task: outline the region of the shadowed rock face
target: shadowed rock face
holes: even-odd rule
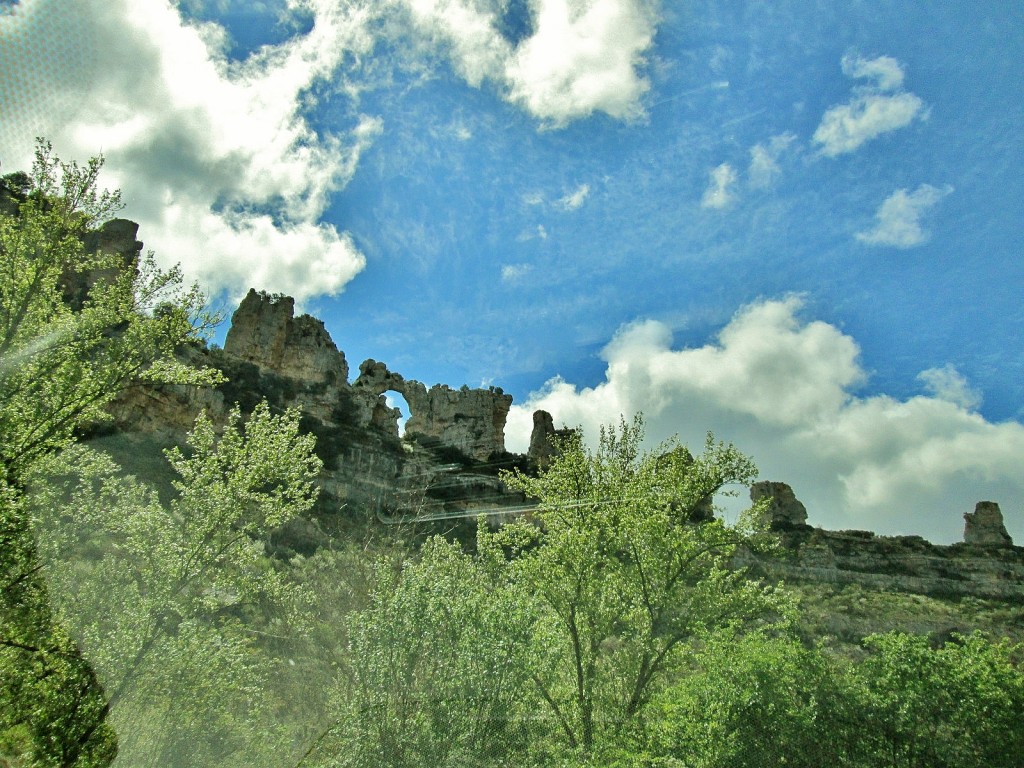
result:
[[[982,501],[977,503],[974,512],[964,514],[965,523],[964,542],[971,545],[986,547],[1010,547],[1014,545],[1004,525],[1002,513],[997,503],[989,501]]]
[[[806,527],[807,513],[805,506],[796,498],[792,489],[788,484],[780,482],[762,481],[752,484],[750,491],[751,500],[755,503],[765,498],[769,500],[766,514],[769,529],[775,531],[797,530]]]

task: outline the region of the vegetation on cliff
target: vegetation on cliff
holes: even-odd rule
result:
[[[177,352],[201,338],[209,321],[201,295],[136,252],[89,246],[118,207],[118,196],[97,191],[98,159],[84,167],[61,163],[42,142],[32,174],[3,177],[0,196],[0,766],[147,765],[418,767],[518,766],[654,768],[766,766],[1017,766],[1024,750],[1023,647],[973,631],[1012,634],[1024,626],[1020,605],[967,598],[947,601],[844,584],[783,587],[738,564],[766,562],[779,547],[760,502],[729,525],[714,514],[714,496],[757,477],[752,459],[710,437],[697,457],[674,441],[644,452],[642,418],[607,428],[591,450],[578,430],[562,431],[537,467],[501,473],[506,498],[529,498],[528,513],[502,525],[449,523],[450,494],[499,484],[481,473],[485,460],[390,436],[365,441],[366,457],[348,445],[373,426],[383,388],[402,382],[379,365],[361,400],[344,390],[364,422],[337,415],[346,382],[332,379],[313,389],[222,352],[197,354],[237,379],[217,391],[230,401],[143,468],[160,466],[167,477],[133,477],[113,459],[144,443],[128,441],[113,455],[86,439],[117,394],[144,381],[213,385],[221,376],[185,365]],[[390,501],[413,498],[449,531],[428,537],[413,515],[381,515],[381,497],[353,493],[337,478],[359,475],[369,489],[383,476],[403,485]],[[302,553],[279,542],[281,528],[315,512],[361,522],[327,529]],[[308,330],[322,360],[344,361],[319,325],[290,318],[284,326]],[[332,443],[319,459],[310,424]],[[274,392],[252,392],[262,382],[274,382]],[[309,409],[289,408],[301,394]]]

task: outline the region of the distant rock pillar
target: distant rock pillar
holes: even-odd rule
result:
[[[533,415],[533,425],[528,452],[528,458],[532,465],[542,469],[548,466],[556,451],[553,441],[556,432],[551,414],[544,410],[536,410]]]
[[[977,503],[974,512],[964,514],[965,523],[964,542],[976,546],[996,548],[1013,546],[1013,542],[1005,527],[1002,514],[998,504],[990,501],[982,501]]]
[[[755,503],[766,497],[770,500],[766,512],[766,518],[769,529],[774,531],[797,530],[807,527],[807,512],[805,506],[796,498],[792,489],[788,484],[781,482],[762,481],[752,484],[750,491],[751,500]]]

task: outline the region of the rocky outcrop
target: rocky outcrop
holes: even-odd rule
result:
[[[81,309],[94,286],[100,283],[111,283],[127,270],[137,270],[143,245],[141,241],[137,240],[138,224],[127,219],[113,219],[106,222],[97,230],[88,232],[82,239],[86,252],[92,254],[102,254],[114,257],[108,266],[94,268],[79,272],[66,269],[60,279],[65,299],[76,311]]]
[[[294,316],[294,299],[286,296],[273,296],[253,290],[249,292],[233,315],[224,346],[225,352],[282,376],[307,383],[336,385],[347,383],[348,367],[344,354],[337,348],[321,321],[308,315]]]
[[[410,417],[405,436],[427,443],[456,449],[478,460],[485,460],[493,454],[504,452],[504,426],[513,399],[499,388],[473,389],[466,387],[456,390],[444,385],[427,386],[388,370],[386,365],[371,359],[360,365],[360,375],[350,388],[347,381],[348,367],[343,353],[339,351],[321,321],[306,315],[294,317],[294,299],[284,296],[272,296],[251,289],[234,314],[224,348],[225,354],[256,365],[261,370],[296,382],[297,389],[309,391],[321,385],[315,396],[299,396],[299,403],[322,417],[331,410],[331,402],[349,398],[355,405],[355,420],[358,426],[371,426],[397,438],[400,410],[388,406],[384,394],[389,391],[399,392],[409,404]]]
[[[964,514],[965,523],[964,540],[966,544],[982,547],[989,547],[1000,548],[1013,546],[1013,542],[1004,525],[1002,513],[997,503],[989,501],[982,501],[977,503],[974,512]]]
[[[409,405],[410,417],[406,427],[406,437],[422,442],[454,448],[478,460],[487,460],[491,455],[505,453],[504,428],[513,399],[499,388],[474,389],[464,386],[457,390],[441,384],[428,388],[418,381],[405,379],[399,374],[389,371],[384,363],[370,359],[360,365],[360,375],[353,385],[353,390],[362,396],[365,407],[364,418],[366,423],[393,423],[396,435],[398,411],[388,407],[384,399],[384,392],[393,391],[400,393]]]
[[[806,526],[806,510],[785,483],[757,483],[751,490],[752,500],[769,498],[769,527],[778,534],[781,548],[774,552],[740,551],[736,563],[762,576],[794,583],[857,585],[881,591],[912,593],[942,598],[975,598],[1024,601],[1024,548],[1014,547],[1005,530],[998,506],[991,502],[979,502],[974,513],[966,513],[967,526],[964,543],[946,546],[933,544],[918,536],[879,537],[868,531],[827,531]]]
[[[536,410],[533,415],[533,424],[528,452],[528,456],[531,466],[542,469],[547,467],[553,457],[558,454],[554,442],[557,433],[555,429],[552,415],[544,410]]]
[[[766,522],[769,530],[776,531],[798,530],[807,527],[807,512],[805,507],[796,497],[791,487],[783,482],[762,481],[752,484],[750,491],[750,498],[755,504],[762,500],[766,500]]]

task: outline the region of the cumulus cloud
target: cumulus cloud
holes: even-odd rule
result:
[[[953,403],[965,409],[976,409],[981,405],[982,399],[980,392],[970,386],[968,382],[957,370],[954,365],[948,364],[940,368],[932,368],[921,372],[917,378],[923,384],[926,391],[936,398]]]
[[[318,135],[304,118],[310,86],[331,77],[346,54],[368,52],[374,43],[366,28],[366,13],[356,4],[342,6],[327,0],[311,0],[303,6],[315,16],[311,30],[235,63],[225,59],[226,35],[217,25],[186,23],[170,0],[42,0],[34,5],[38,21],[13,30],[33,52],[51,49],[60,19],[74,18],[79,31],[77,56],[88,65],[83,77],[44,86],[76,102],[75,114],[52,113],[34,131],[51,139],[62,157],[83,159],[102,151],[107,159],[104,183],[125,188],[128,215],[141,223],[140,235],[164,262],[181,262],[190,278],[200,279],[208,291],[241,294],[251,285],[304,298],[339,292],[365,262],[349,235],[319,221],[332,193],[350,179],[364,150],[382,128],[378,120],[363,116],[346,135]],[[32,133],[4,137],[21,166],[28,165]],[[6,115],[26,115],[28,105],[5,103],[0,106]]]
[[[928,238],[928,234],[921,225],[921,218],[926,212],[954,190],[950,185],[939,189],[925,183],[912,192],[902,189],[898,190],[883,202],[875,214],[876,224],[872,229],[856,234],[857,239],[866,244],[908,248],[923,244]]]
[[[893,91],[902,87],[905,74],[901,65],[895,58],[887,56],[880,56],[874,59],[865,59],[859,56],[847,55],[841,60],[841,67],[844,74],[854,79],[873,79],[877,88],[882,91]]]
[[[582,184],[572,192],[567,194],[558,200],[558,206],[564,210],[569,211],[574,211],[581,207],[591,192],[588,184]]]
[[[922,373],[922,380],[932,393],[901,401],[884,395],[862,396],[857,391],[866,379],[856,342],[831,324],[801,319],[799,298],[758,302],[742,309],[712,342],[697,348],[673,349],[670,329],[655,320],[625,326],[604,349],[605,381],[593,387],[580,388],[557,377],[509,414],[507,442],[511,450],[526,450],[535,408],[549,410],[558,424],[581,425],[592,440],[600,425],[616,420],[619,414],[646,413],[649,439],[656,441],[676,433],[693,448],[700,448],[707,429],[754,457],[764,479],[788,481],[808,508],[812,524],[834,529],[863,528],[890,534],[919,534],[943,543],[960,539],[963,515],[980,499],[1000,501],[1012,535],[1024,537],[1024,480],[1018,470],[1024,458],[1024,426],[1016,422],[991,423],[967,407],[977,400],[953,368]]]
[[[626,119],[638,117],[642,112],[640,98],[649,88],[649,82],[636,72],[653,40],[657,20],[651,8],[639,0],[539,0],[534,4],[535,30],[516,50],[506,69],[510,100],[520,104],[536,116],[558,126],[600,110],[615,118]]]
[[[736,200],[735,187],[738,181],[738,175],[735,169],[728,163],[723,163],[709,172],[709,184],[702,197],[701,206],[706,208],[719,209],[726,207]]]
[[[886,56],[870,59],[847,56],[842,60],[843,73],[854,79],[873,81],[854,89],[854,96],[848,103],[832,107],[826,111],[813,136],[814,143],[821,145],[821,154],[831,157],[854,151],[868,141],[881,135],[908,126],[915,118],[927,118],[925,103],[916,95],[901,90],[905,72],[897,60]]]
[[[486,79],[495,82],[507,100],[523,108],[546,125],[556,128],[599,111],[618,119],[633,119],[643,114],[642,99],[650,83],[640,72],[656,32],[657,16],[651,4],[643,0],[535,0],[531,5],[533,32],[514,46],[500,34],[496,4],[478,0],[404,0],[417,30],[446,47],[457,72],[476,88]]]

